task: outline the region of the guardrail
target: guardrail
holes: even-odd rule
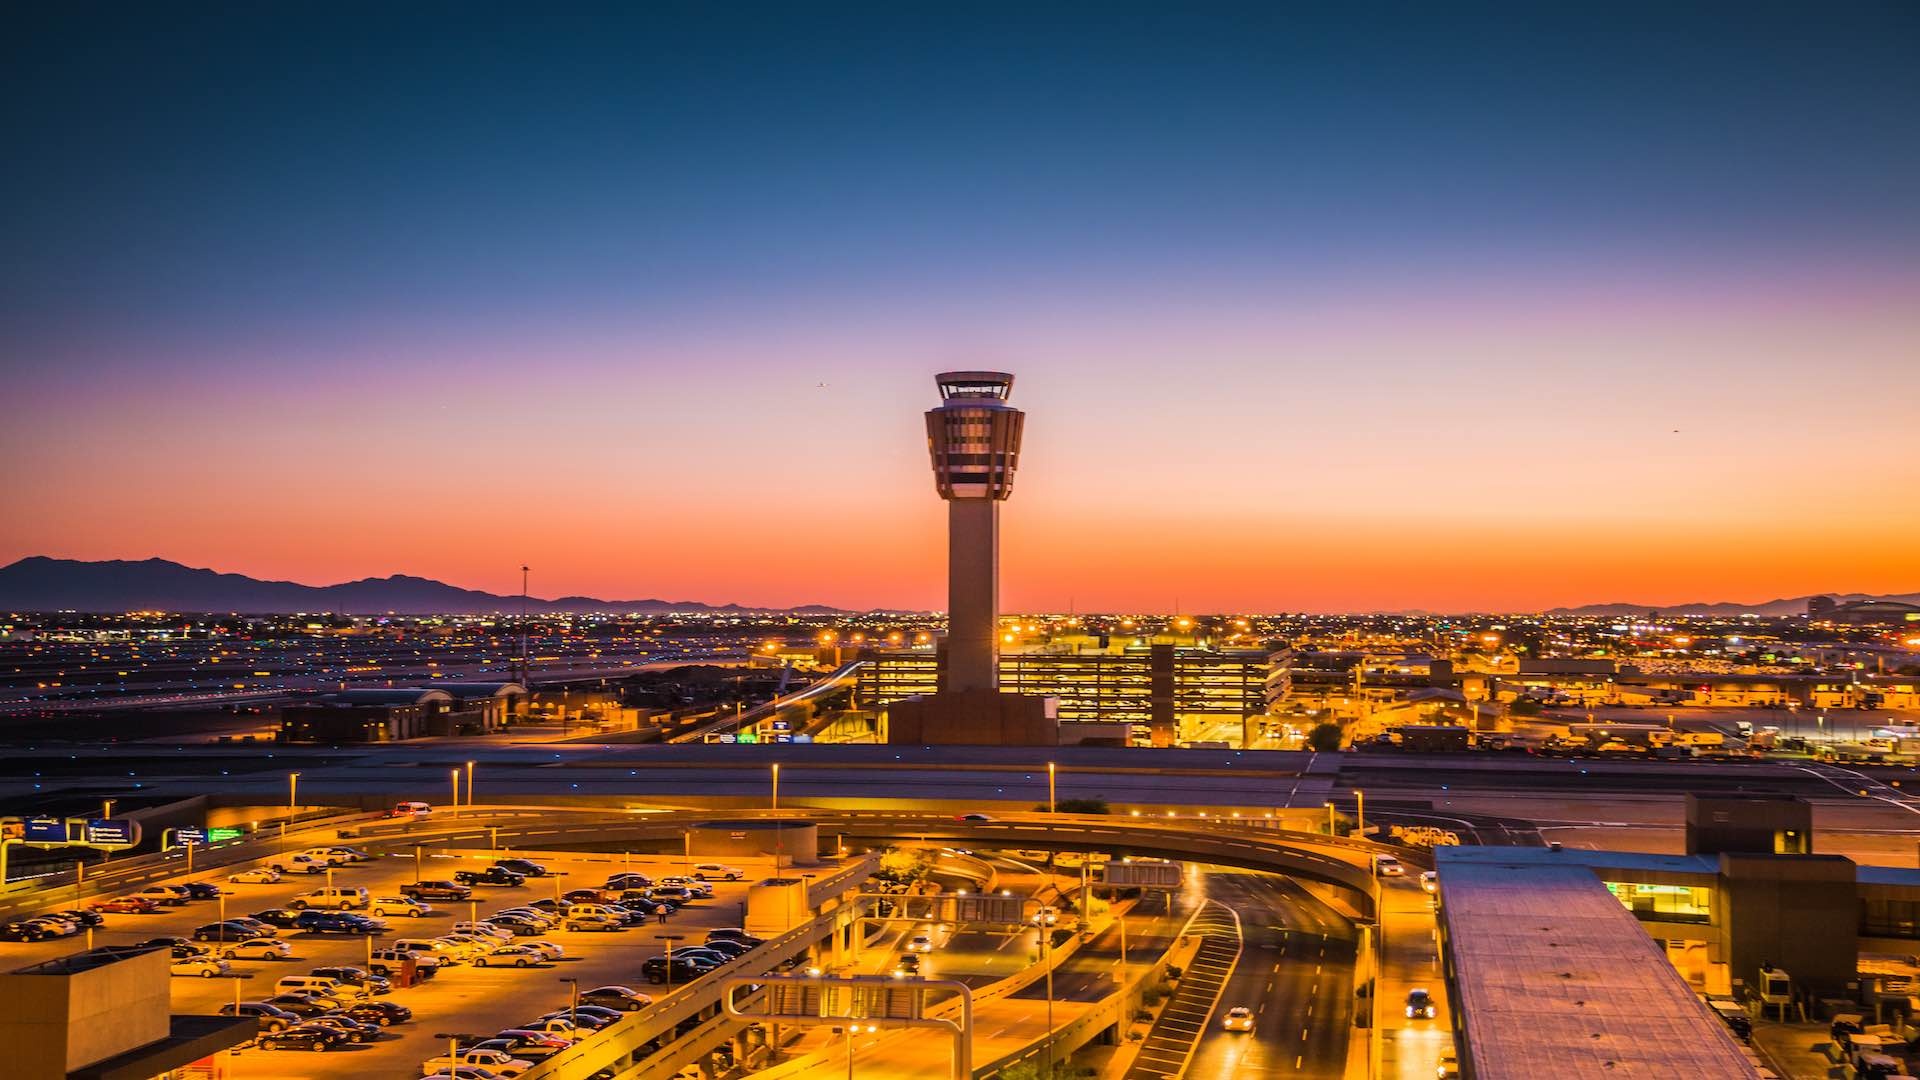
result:
[[[762,975],[805,954],[818,941],[831,935],[842,920],[837,911],[812,918],[732,961],[663,996],[641,1014],[561,1051],[521,1075],[521,1080],[558,1080],[589,1075],[611,1067],[621,1074],[633,1066],[622,1064],[644,1046],[673,1032],[680,1023],[719,1005],[722,979],[731,975]],[[878,857],[867,857],[816,883],[809,893],[858,886],[878,865]]]

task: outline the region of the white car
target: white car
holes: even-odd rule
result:
[[[1245,1006],[1234,1006],[1228,1010],[1223,1019],[1223,1030],[1231,1032],[1251,1032],[1254,1028],[1254,1018],[1251,1010]]]
[[[239,871],[228,875],[228,880],[233,883],[242,884],[271,884],[279,882],[283,876],[276,871],[267,867],[260,867]]]
[[[698,897],[711,899],[714,894],[711,885],[707,883],[705,879],[697,875],[693,877],[674,876],[663,877],[658,886],[672,888],[685,888],[692,894]]]
[[[1051,906],[1041,906],[1029,920],[1036,925],[1055,926],[1059,923],[1060,914],[1058,910]]]
[[[443,1070],[457,1072],[459,1066],[479,1067],[499,1076],[514,1077],[532,1067],[532,1062],[522,1059],[514,1058],[502,1051],[475,1048],[460,1051],[456,1054],[445,1054],[429,1059],[422,1064],[423,1075],[432,1075]]]
[[[696,881],[703,882],[709,880],[735,881],[744,877],[744,872],[739,868],[719,863],[703,863],[694,865],[692,876]]]
[[[1419,877],[1421,888],[1428,893],[1437,893],[1438,887],[1437,871],[1423,871]]]
[[[579,932],[616,932],[622,929],[621,922],[608,916],[591,914],[566,917],[563,923],[563,930]]]
[[[550,961],[562,959],[566,954],[564,947],[558,943],[543,939],[536,939],[520,942],[521,946],[540,952]]]
[[[219,948],[220,955],[227,959],[281,960],[289,958],[292,953],[291,947],[286,941],[263,938],[256,938],[224,945]]]
[[[170,975],[175,976],[209,978],[228,975],[232,969],[228,961],[205,956],[192,956],[173,960],[170,966]]]
[[[909,942],[907,946],[908,951],[924,953],[931,952],[933,948],[933,943],[930,936],[925,934],[920,934],[913,937]]]
[[[473,963],[476,967],[499,966],[525,967],[545,964],[549,962],[549,958],[545,951],[524,945],[512,944],[504,945],[492,953],[475,957]]]
[[[1382,854],[1374,856],[1375,869],[1378,876],[1405,876],[1405,868],[1394,856]]]
[[[508,929],[485,922],[460,921],[453,924],[451,933],[497,939],[506,942],[511,941],[514,935]]]
[[[369,906],[372,914],[383,916],[393,914],[416,918],[429,914],[433,909],[430,905],[412,897],[400,896],[383,896],[373,899]]]

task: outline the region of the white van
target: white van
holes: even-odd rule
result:
[[[334,866],[343,866],[352,862],[351,857],[343,852],[339,852],[329,848],[313,848],[300,853],[310,858]]]
[[[364,909],[371,903],[366,888],[359,886],[319,887],[294,897],[289,905],[296,909],[317,908],[341,910]]]
[[[625,912],[616,910],[603,904],[589,903],[576,903],[567,909],[566,918],[571,919],[583,916],[598,916],[619,922],[624,921]]]
[[[369,997],[369,992],[363,987],[341,982],[332,978],[307,975],[284,976],[275,983],[275,993],[304,992],[323,994],[349,1003]]]
[[[431,812],[431,806],[425,802],[413,801],[404,801],[396,804],[394,808],[389,812],[388,816],[396,818],[409,818],[430,816]]]

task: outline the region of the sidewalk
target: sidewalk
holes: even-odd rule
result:
[[[1759,1021],[1754,1024],[1752,1038],[1754,1046],[1762,1050],[1788,1080],[1826,1080],[1831,1075],[1839,1075],[1839,1067],[1818,1048],[1830,1043],[1829,1026],[1817,1023],[1786,1023]]]

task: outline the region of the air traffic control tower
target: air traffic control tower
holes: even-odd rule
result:
[[[925,413],[936,489],[949,506],[949,598],[945,688],[951,690],[997,689],[997,624],[1000,504],[1012,493],[1025,414],[1007,404],[1013,381],[1012,374],[986,371],[945,372],[936,377],[943,398],[941,405]]]
[[[1052,745],[1058,742],[1057,720],[1051,699],[998,692],[999,506],[1011,493],[1019,456],[1025,414],[1008,404],[1013,375],[995,371],[953,371],[936,375],[943,402],[925,414],[936,489],[949,506],[948,576],[949,580],[948,626],[937,693],[896,702],[888,711],[889,741],[928,744]]]

